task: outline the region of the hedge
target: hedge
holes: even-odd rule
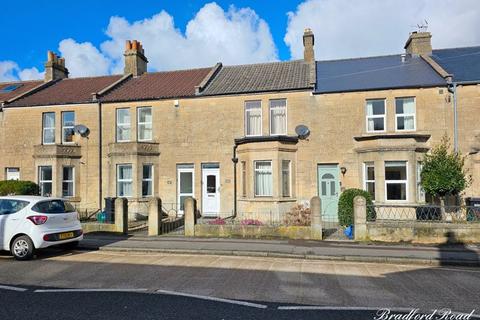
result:
[[[39,195],[39,189],[38,185],[33,182],[29,181],[9,180],[4,181],[0,181],[0,196],[15,195]]]
[[[353,201],[356,196],[361,196],[365,197],[368,206],[373,204],[372,202],[371,195],[367,191],[353,188],[343,191],[339,199],[338,209],[338,213],[339,221],[340,225],[346,226],[353,225],[354,223]],[[367,208],[367,220],[374,218],[374,212],[371,208]]]

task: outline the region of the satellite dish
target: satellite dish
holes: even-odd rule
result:
[[[79,124],[81,125],[76,125],[74,128],[75,133],[80,135],[82,137],[87,137],[89,135],[90,131],[86,126]]]
[[[299,139],[303,140],[307,138],[310,134],[310,130],[307,126],[303,125],[298,125],[295,129],[296,134],[297,134]]]

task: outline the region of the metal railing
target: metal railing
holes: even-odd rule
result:
[[[480,207],[466,206],[449,206],[427,205],[369,205],[367,208],[367,221],[394,221],[417,222],[441,222],[464,223],[476,223],[480,222]]]

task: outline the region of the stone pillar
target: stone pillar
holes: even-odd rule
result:
[[[368,239],[366,222],[367,212],[366,199],[362,196],[356,196],[353,201],[354,213],[354,239],[357,241],[363,241]]]
[[[125,198],[117,198],[115,201],[115,223],[117,232],[122,232],[120,233],[127,234],[128,232],[128,200]]]
[[[184,207],[184,220],[185,218],[184,224],[185,236],[189,236],[191,237],[195,235],[196,213],[196,201],[194,198],[190,197],[185,200]]]
[[[321,211],[322,213],[321,206],[321,201],[320,197],[316,196],[311,198],[310,202],[311,216],[311,238],[315,240],[322,240],[322,222]]]
[[[162,214],[162,202],[160,198],[154,197],[149,201],[148,208],[148,235],[151,236],[157,236],[161,234]]]

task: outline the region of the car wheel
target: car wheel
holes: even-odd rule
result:
[[[15,259],[20,260],[28,260],[32,258],[34,254],[34,246],[32,240],[27,236],[18,236],[20,237],[15,238],[11,245],[11,254],[13,255]]]
[[[64,249],[71,250],[75,249],[79,245],[79,241],[75,241],[66,243],[59,245]]]

